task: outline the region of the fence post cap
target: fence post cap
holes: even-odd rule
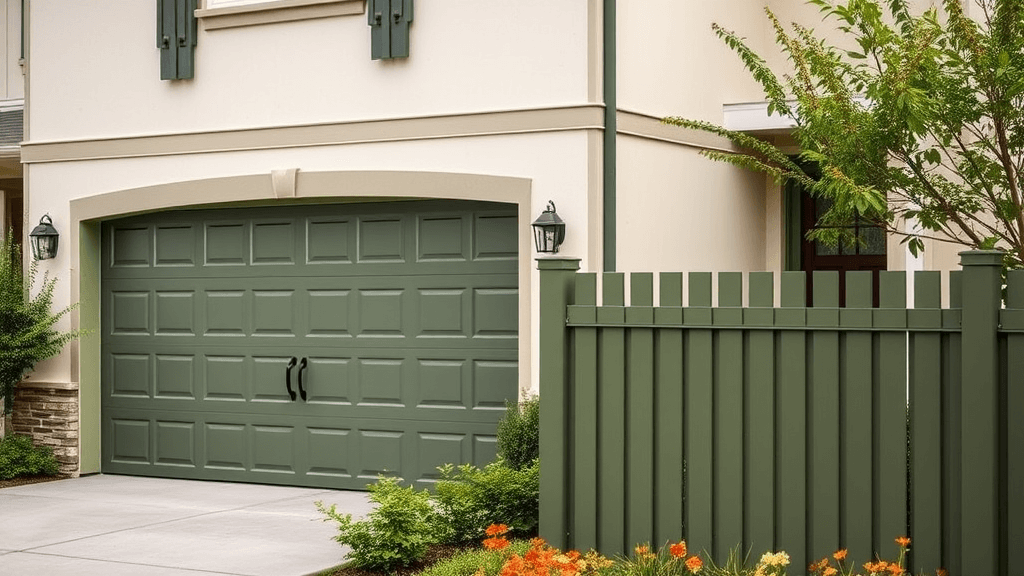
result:
[[[1000,250],[971,250],[967,251],[959,252],[961,266],[1002,266],[1005,253]]]
[[[581,258],[555,257],[549,257],[547,258],[536,258],[538,270],[564,270],[579,271]]]

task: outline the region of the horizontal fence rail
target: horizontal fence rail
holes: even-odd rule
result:
[[[838,272],[814,272],[813,307],[806,307],[805,273],[782,273],[777,300],[773,273],[718,273],[715,299],[711,273],[579,274],[577,260],[541,260],[541,535],[559,545],[622,555],[643,542],[659,545],[685,537],[692,551],[705,551],[721,563],[735,547],[756,561],[764,551],[786,550],[793,559],[792,574],[844,547],[857,562],[897,556],[896,536],[911,536],[910,569],[930,573],[941,566],[953,574],[1024,574],[1024,564],[1010,555],[1024,540],[1024,425],[1014,407],[1024,405],[1024,273],[1008,274],[1005,310],[1000,305],[999,253],[964,253],[964,271],[949,274],[947,309],[943,307],[939,272],[915,272],[913,308],[907,308],[905,272],[881,272],[878,307],[874,309],[871,272],[846,273],[846,307],[840,307]]]

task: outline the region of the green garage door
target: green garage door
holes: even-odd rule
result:
[[[383,472],[423,484],[437,477],[436,466],[449,462],[488,463],[494,456],[496,423],[503,413],[505,399],[517,397],[518,247],[516,207],[487,203],[415,201],[385,203],[170,212],[114,221],[104,225],[102,355],[103,471],[113,473],[360,489]]]

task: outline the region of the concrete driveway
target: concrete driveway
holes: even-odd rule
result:
[[[284,576],[313,574],[341,563],[347,550],[331,539],[336,532],[334,525],[322,522],[312,502],[338,503],[338,509],[362,516],[371,509],[366,493],[358,492],[120,476],[98,475],[0,490],[0,576],[44,576],[67,573],[79,576],[190,576],[209,575]]]

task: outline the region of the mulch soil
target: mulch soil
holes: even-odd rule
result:
[[[62,475],[57,475],[55,476],[28,476],[18,477],[8,480],[0,480],[0,489],[32,484],[54,481],[70,478],[70,476]]]
[[[428,550],[424,558],[415,564],[405,567],[395,569],[386,573],[345,566],[338,568],[334,572],[325,573],[331,576],[410,576],[422,571],[436,563],[469,549],[476,548],[474,546],[432,545]]]

